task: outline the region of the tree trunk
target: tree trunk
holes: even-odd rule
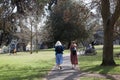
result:
[[[115,23],[119,17],[120,11],[120,1],[118,0],[117,3],[116,7],[114,8],[116,8],[114,13],[112,14],[110,10],[110,0],[101,0],[101,13],[103,21],[104,33],[104,42],[103,51],[102,64],[100,65],[105,66],[115,66],[116,64],[113,58],[113,40],[114,26]]]
[[[32,42],[32,34],[33,36],[32,29],[32,25],[33,27],[32,22],[31,20],[31,30],[30,41],[30,54],[32,54],[33,45]]]
[[[109,20],[108,19],[107,24],[103,23],[105,24],[104,27],[104,41],[103,54],[102,64],[100,65],[105,66],[113,66],[117,64],[114,62],[113,55],[113,34],[114,26],[113,28],[114,25],[109,24],[112,22]]]
[[[36,29],[36,53],[38,53],[38,35],[37,26]]]

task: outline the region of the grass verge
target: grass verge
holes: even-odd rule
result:
[[[119,71],[120,73],[120,66],[103,66],[105,67],[99,65],[102,63],[102,58],[103,46],[99,45],[100,46],[95,46],[95,47],[97,51],[97,55],[91,56],[80,56],[79,58],[79,62],[80,70],[86,72],[92,73],[105,74],[120,74]],[[114,46],[114,55],[118,53],[120,53],[120,46]],[[86,77],[81,77],[80,80],[104,80],[104,79],[97,79],[93,77],[87,79]],[[116,64],[120,64],[120,58],[114,57],[114,59],[116,63]],[[105,80],[109,80],[110,79],[106,79]]]
[[[31,54],[27,52],[20,52],[16,54],[18,55],[16,55],[0,54],[0,80],[42,80],[43,76],[44,78],[46,74],[50,71],[53,66],[55,61],[54,60],[54,52],[52,51],[47,50],[49,51],[41,51],[37,53],[33,52],[35,53]]]

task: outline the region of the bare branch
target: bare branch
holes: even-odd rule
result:
[[[117,21],[120,16],[120,0],[117,0],[117,4],[115,10],[115,11],[112,15],[111,20],[112,24],[110,25],[114,25],[116,21]]]

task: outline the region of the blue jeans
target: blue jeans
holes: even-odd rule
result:
[[[56,64],[59,65],[63,63],[63,54],[56,54]]]

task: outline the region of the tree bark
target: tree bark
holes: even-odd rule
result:
[[[116,64],[113,58],[113,33],[114,29],[113,25],[109,24],[105,24],[107,25],[104,25],[104,41],[103,54],[102,64],[100,65],[105,66],[112,66],[116,65]],[[110,23],[109,19],[108,22],[109,23]]]
[[[100,65],[105,66],[112,66],[116,65],[116,64],[113,58],[113,36],[114,24],[113,24],[111,15],[110,10],[110,4],[109,0],[101,0],[101,13],[103,21],[104,33],[104,42],[103,51],[103,55],[102,64]]]
[[[110,10],[110,0],[101,0],[101,13],[103,21],[104,33],[104,42],[103,53],[103,57],[102,64],[100,65],[105,66],[115,66],[116,64],[113,58],[113,39],[114,35],[113,37],[114,29],[114,25],[120,16],[120,0],[117,0],[117,2],[114,13],[111,13]]]
[[[32,54],[33,45],[32,42],[32,34],[33,36],[32,29],[32,25],[33,27],[32,22],[31,20],[31,30],[30,41],[30,54]]]

